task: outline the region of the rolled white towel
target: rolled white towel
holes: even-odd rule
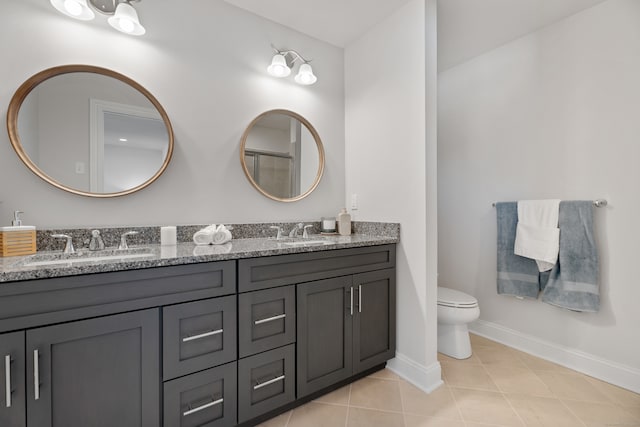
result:
[[[220,224],[213,236],[213,245],[219,245],[224,244],[232,240],[232,236],[231,232],[224,224]]]
[[[200,230],[193,235],[193,240],[196,245],[209,245],[213,244],[213,239],[217,229],[216,224],[211,225],[206,227]]]

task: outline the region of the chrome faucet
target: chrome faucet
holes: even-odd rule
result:
[[[276,229],[277,231],[276,240],[280,240],[282,236],[282,227],[278,226],[271,226],[268,228],[272,229]]]
[[[92,251],[104,250],[105,249],[105,245],[103,239],[99,230],[94,230],[91,232],[92,236],[89,245],[89,250]]]
[[[139,233],[136,231],[130,231],[123,233],[121,236],[120,244],[118,248],[118,250],[125,250],[129,249],[127,242],[127,236],[136,235]]]
[[[72,238],[71,236],[63,234],[54,234],[50,236],[57,239],[66,239],[66,243],[64,248],[63,251],[64,254],[73,254],[75,253],[75,249],[73,245]]]
[[[303,238],[309,238],[308,228],[309,229],[313,227],[313,225],[309,224],[310,225],[305,225],[303,229]]]
[[[299,223],[294,226],[294,228],[290,231],[289,236],[290,238],[294,238],[297,237],[298,233],[298,231],[303,229],[304,225],[303,223]]]

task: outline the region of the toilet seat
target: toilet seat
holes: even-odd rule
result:
[[[478,302],[476,298],[465,293],[452,289],[444,287],[438,287],[437,294],[437,305],[445,307],[460,308],[474,308],[478,307]]]

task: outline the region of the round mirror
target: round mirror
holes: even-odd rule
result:
[[[242,167],[251,184],[263,195],[277,201],[290,202],[302,199],[311,193],[318,185],[324,171],[324,149],[318,133],[308,121],[298,114],[287,110],[271,110],[258,116],[248,126],[242,137],[240,154]]]
[[[95,197],[111,197],[129,194],[148,186],[164,172],[172,156],[174,140],[173,131],[167,114],[157,100],[142,86],[123,75],[103,68],[81,65],[69,65],[48,69],[35,75],[22,84],[13,97],[8,109],[7,122],[10,141],[21,160],[38,176],[58,188],[80,195]]]

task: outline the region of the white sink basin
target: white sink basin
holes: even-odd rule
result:
[[[149,258],[154,256],[148,249],[144,248],[133,249],[120,251],[114,250],[108,250],[96,252],[85,252],[73,254],[62,254],[58,253],[50,254],[37,254],[16,263],[15,267],[36,267],[59,266],[65,265],[69,266],[94,263],[99,262],[124,262],[130,260]]]
[[[334,242],[326,240],[297,240],[293,241],[285,241],[281,243],[285,245],[297,247],[300,246],[308,246],[325,245],[329,245],[334,244]]]

